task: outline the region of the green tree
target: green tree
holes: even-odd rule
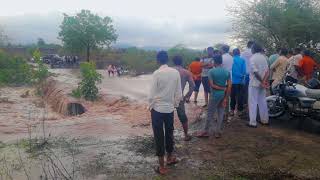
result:
[[[46,44],[44,40],[45,39],[39,38],[38,38],[37,42],[37,46],[40,47],[44,47]]]
[[[237,0],[234,6],[229,8],[233,21],[234,39],[238,40],[239,43],[243,45],[249,40],[254,40],[258,41],[266,46],[266,48],[272,49],[283,46],[292,47],[296,46],[301,43],[306,44],[313,40],[313,42],[320,42],[320,2],[317,0]]]
[[[64,13],[64,17],[61,27],[60,25],[61,30],[59,33],[59,37],[63,42],[65,47],[73,52],[85,50],[86,51],[87,61],[91,60],[90,59],[90,54],[91,50],[98,47],[109,46],[111,43],[116,41],[117,37],[116,31],[112,24],[112,20],[109,16],[101,17],[95,14],[93,14],[88,10],[83,10],[75,16],[70,16]]]

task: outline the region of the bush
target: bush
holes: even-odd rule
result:
[[[7,85],[13,85],[18,86],[30,84],[32,83],[33,75],[33,71],[31,65],[30,65],[23,59],[19,57],[16,57],[10,56],[3,52],[0,52],[0,84]]]
[[[35,79],[37,83],[41,83],[49,76],[49,72],[47,66],[42,62],[40,58],[41,58],[41,54],[39,50],[38,49],[33,52],[33,58],[35,61],[37,65],[37,69],[34,74],[34,79]]]
[[[100,83],[101,81],[102,76],[96,70],[95,64],[92,62],[85,62],[80,64],[80,69],[82,77],[82,81],[80,82],[77,90],[74,90],[72,94],[77,95],[83,97],[87,100],[93,101],[97,99],[98,95],[98,88],[96,85],[96,83]]]
[[[77,98],[81,98],[81,93],[80,88],[78,88],[73,90],[72,91],[71,96]]]
[[[39,50],[40,49],[36,49],[33,53],[33,58],[35,61],[37,65],[37,67],[34,72],[33,76],[34,82],[35,80],[37,90],[37,94],[43,96],[43,90],[45,85],[44,82],[49,75],[48,67],[42,62],[40,58],[41,58],[41,54]]]

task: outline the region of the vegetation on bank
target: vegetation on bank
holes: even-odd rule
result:
[[[43,81],[49,76],[49,72],[48,69],[43,63],[40,59],[41,55],[39,50],[35,50],[33,54],[34,54],[34,58],[36,63],[35,66],[32,65],[27,62],[24,58],[16,56],[8,55],[7,53],[0,51],[0,85],[7,85],[18,86],[35,84],[39,84]]]
[[[93,101],[97,99],[98,97],[99,90],[97,86],[97,83],[100,83],[102,78],[101,74],[99,74],[96,70],[95,64],[92,62],[84,62],[80,64],[80,68],[82,79],[78,86],[78,88],[72,91],[72,96],[76,97],[77,98],[84,97],[84,99],[91,101]]]
[[[18,86],[31,84],[33,82],[34,72],[31,66],[27,62],[27,61],[20,57],[17,57],[11,56],[3,52],[0,52],[0,85],[9,85]]]

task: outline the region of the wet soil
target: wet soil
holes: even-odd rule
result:
[[[54,112],[51,106],[34,94],[34,89],[30,87],[14,88],[5,87],[0,89],[0,179],[46,179],[104,179],[320,179],[320,140],[318,135],[307,133],[293,128],[289,125],[290,121],[280,123],[275,120],[270,127],[260,126],[256,129],[247,128],[245,120],[235,117],[230,122],[225,124],[223,136],[219,139],[212,138],[200,139],[195,137],[189,142],[183,141],[183,135],[178,119],[175,120],[175,151],[180,161],[177,165],[170,167],[170,175],[160,176],[153,171],[153,167],[158,163],[154,153],[154,146],[150,124],[150,114],[146,108],[146,96],[148,89],[149,75],[136,78],[125,77],[121,78],[105,78],[99,86],[102,93],[100,99],[96,102],[83,102],[88,112],[78,116],[65,116]],[[205,112],[201,107],[201,98],[199,106],[191,103],[186,106],[190,124],[191,133],[203,127]],[[79,75],[77,71],[55,70],[54,78],[64,86],[66,91],[70,91],[77,86]]]

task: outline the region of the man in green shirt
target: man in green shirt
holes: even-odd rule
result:
[[[207,121],[206,122],[204,131],[198,133],[197,136],[200,137],[207,137],[213,133],[210,132],[213,126],[213,128],[215,137],[217,138],[221,137],[222,129],[222,125],[224,117],[224,112],[227,105],[227,101],[231,91],[231,87],[232,85],[231,81],[230,74],[226,69],[222,67],[222,57],[221,55],[217,55],[213,57],[214,61],[214,64],[215,68],[211,69],[208,73],[209,81],[211,89],[211,90],[208,107]],[[217,121],[214,121],[214,113],[217,113]]]

